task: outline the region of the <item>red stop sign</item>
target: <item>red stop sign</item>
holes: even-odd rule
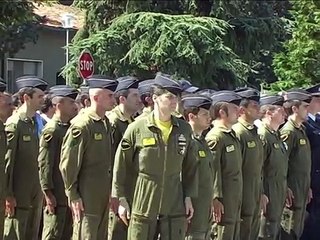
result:
[[[79,72],[82,78],[86,79],[92,76],[94,72],[94,60],[90,52],[85,50],[81,53],[79,60],[78,65]]]

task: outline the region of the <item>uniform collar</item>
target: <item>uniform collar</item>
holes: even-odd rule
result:
[[[231,133],[232,131],[232,129],[230,129],[223,125],[216,122],[214,124],[214,128],[217,128],[223,132],[227,133]]]
[[[276,131],[272,129],[266,124],[262,122],[262,126],[266,129],[268,129],[266,130],[273,134],[277,134],[277,131]]]
[[[61,126],[69,126],[70,124],[70,122],[66,123],[62,122],[60,118],[55,114],[54,114],[51,120],[52,120],[56,122]]]
[[[239,123],[243,125],[243,126],[249,130],[257,129],[255,128],[257,127],[253,124],[251,124],[246,121],[242,118],[239,118],[238,121]]]
[[[88,108],[87,111],[88,116],[95,121],[96,121],[105,120],[101,118],[95,111],[90,108]]]
[[[147,126],[150,127],[157,127],[156,122],[155,124],[154,111],[152,111],[151,114],[150,113],[147,117]],[[179,123],[177,118],[175,116],[171,115],[171,122],[173,126],[179,127]]]
[[[26,111],[24,109],[20,108],[17,110],[17,113],[19,117],[22,121],[29,122],[30,122],[34,123],[34,119],[27,116]],[[35,115],[34,116],[35,118]]]
[[[148,106],[150,107],[144,107],[142,112],[144,113],[142,114],[150,114],[152,111],[152,107]]]
[[[310,113],[308,113],[308,117],[315,122],[316,120],[316,116]]]
[[[112,113],[116,115],[118,119],[119,119],[124,122],[131,122],[134,120],[131,118],[129,119],[125,117],[122,111],[121,111],[119,106],[117,106],[109,113],[113,114]]]
[[[290,124],[297,129],[304,129],[305,128],[302,123],[301,126],[298,126],[296,122],[291,118],[289,116],[288,120],[289,124]]]

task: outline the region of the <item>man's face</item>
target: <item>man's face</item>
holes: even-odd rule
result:
[[[2,115],[4,119],[5,120],[12,115],[12,114],[14,107],[13,105],[11,96],[8,95],[1,92],[0,93],[0,115]]]
[[[97,96],[97,104],[105,109],[105,111],[109,111],[112,110],[115,104],[115,101],[114,92],[108,89],[102,89]]]
[[[228,103],[227,108],[228,106],[228,114],[226,119],[228,123],[233,125],[233,124],[237,123],[237,121],[239,114],[239,106],[236,106],[238,105],[232,103]]]
[[[312,101],[310,102],[310,106],[312,106],[312,110],[313,109],[315,113],[320,112],[320,95],[318,96],[316,96],[312,97]],[[314,114],[313,112],[312,114]]]
[[[258,102],[257,101],[249,100],[249,102],[248,106],[243,108],[244,114],[250,119],[252,120],[250,121],[254,121],[260,118],[260,106]]]
[[[272,112],[271,118],[273,122],[274,121],[277,125],[280,125],[284,123],[285,122],[286,114],[286,113],[283,107],[281,106],[276,106],[276,110],[275,108]]]
[[[203,108],[200,108],[198,114],[194,115],[194,116],[193,120],[195,124],[198,129],[204,130],[208,129],[211,123],[210,111]]]
[[[126,107],[129,111],[134,113],[141,109],[141,102],[140,95],[138,89],[129,89],[129,93],[126,99],[125,103]]]
[[[301,102],[301,105],[297,108],[296,112],[298,117],[302,120],[306,120],[308,115],[308,111],[309,103],[305,102]]]
[[[167,113],[172,113],[176,110],[177,104],[177,100],[178,102],[177,96],[169,92],[167,92],[159,96],[156,96],[154,99],[155,105],[156,103],[160,111]]]
[[[60,103],[60,109],[62,113],[66,116],[68,116],[68,120],[69,118],[70,120],[77,115],[78,111],[78,109],[75,100],[71,98],[67,97],[66,97],[62,99],[64,100]]]
[[[37,110],[41,109],[41,108],[44,103],[44,95],[45,95],[43,91],[37,88],[34,88],[34,92],[35,91],[32,96],[32,98],[29,98],[29,105],[30,105],[32,109]]]

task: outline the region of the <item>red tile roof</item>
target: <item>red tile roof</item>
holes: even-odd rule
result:
[[[62,28],[61,18],[63,14],[69,13],[73,15],[75,19],[73,22],[73,28],[75,29],[79,29],[83,27],[85,16],[85,12],[77,7],[69,6],[64,5],[56,3],[44,3],[40,4],[34,3],[34,13],[40,17],[44,17],[44,22],[41,24],[43,25],[51,27]]]

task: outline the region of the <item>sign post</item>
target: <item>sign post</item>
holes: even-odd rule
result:
[[[90,52],[86,50],[84,50],[80,55],[78,63],[78,70],[80,74],[80,75],[83,79],[83,85],[87,84],[86,83],[86,79],[90,77],[94,74],[94,60]]]

